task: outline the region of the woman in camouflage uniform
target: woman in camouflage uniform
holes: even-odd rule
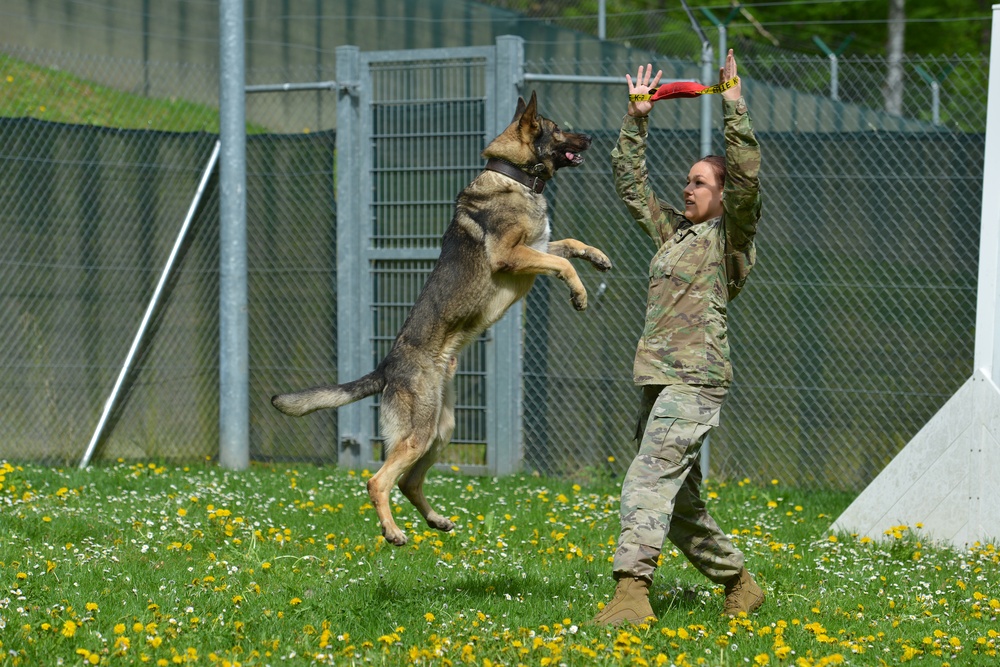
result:
[[[621,531],[613,564],[616,594],[594,620],[597,624],[638,623],[653,615],[647,595],[663,544],[668,538],[708,579],[726,586],[725,612],[731,616],[756,610],[765,596],[744,567],[744,558],[708,513],[700,494],[699,451],[710,429],[716,425],[732,376],[727,330],[727,305],[742,289],[755,258],[754,238],[761,212],[758,175],[760,152],[738,79],[735,60],[730,49],[719,82],[735,79],[735,85],[722,90],[726,156],[708,156],[691,166],[680,211],[660,201],[650,188],[645,157],[650,101],[630,101],[612,158],[617,192],[640,227],[659,248],[651,260],[645,324],[635,355],[634,380],[643,390],[637,437],[640,448],[626,475],[621,496]],[[658,85],[662,72],[652,77],[652,66],[639,67],[635,82],[626,74],[631,99],[646,97]]]

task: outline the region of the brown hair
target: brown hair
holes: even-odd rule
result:
[[[698,161],[708,163],[712,169],[716,177],[718,183],[721,187],[725,185],[726,175],[727,175],[726,162],[725,158],[723,156],[713,155],[709,155],[704,157]]]

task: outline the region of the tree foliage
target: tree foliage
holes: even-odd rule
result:
[[[741,4],[742,9],[728,25],[729,34],[738,40],[748,39],[803,53],[822,53],[815,36],[835,51],[847,42],[843,52],[849,55],[885,55],[888,32],[889,0],[751,0]],[[982,55],[989,51],[992,0],[908,0],[906,7],[905,53],[909,55]],[[645,43],[656,34],[682,40],[691,38],[690,25],[679,0],[605,0],[609,39]],[[571,19],[577,29],[596,33],[599,0],[485,0],[490,4],[538,18]],[[700,10],[704,7],[722,21],[729,14],[736,0],[687,0],[707,35],[712,39],[715,29],[710,19]]]

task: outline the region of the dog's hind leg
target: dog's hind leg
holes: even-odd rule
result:
[[[403,493],[418,510],[431,528],[446,532],[454,529],[455,523],[432,509],[423,492],[423,485],[426,475],[450,440],[455,426],[454,408],[455,404],[455,394],[454,381],[450,378],[446,383],[435,439],[429,449],[404,476],[399,483],[399,487]],[[450,361],[449,379],[454,373],[455,358]]]
[[[382,430],[385,437],[386,458],[382,466],[367,482],[367,489],[381,525],[382,533],[386,540],[397,547],[407,543],[407,538],[394,521],[390,500],[390,494],[393,488],[428,452],[436,435],[436,418],[440,409],[439,398],[435,397],[429,401],[422,401],[412,392],[387,392],[383,396],[381,411]]]
[[[382,533],[386,540],[397,547],[407,543],[407,537],[396,524],[392,515],[390,496],[391,490],[401,478],[409,472],[426,453],[431,445],[432,433],[423,434],[411,433],[401,440],[393,444],[383,465],[367,482],[367,490],[380,522]]]

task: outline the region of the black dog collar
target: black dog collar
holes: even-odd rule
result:
[[[505,175],[528,187],[534,192],[538,194],[542,193],[546,185],[546,181],[537,176],[532,176],[513,164],[496,158],[490,158],[486,164],[485,168]]]

